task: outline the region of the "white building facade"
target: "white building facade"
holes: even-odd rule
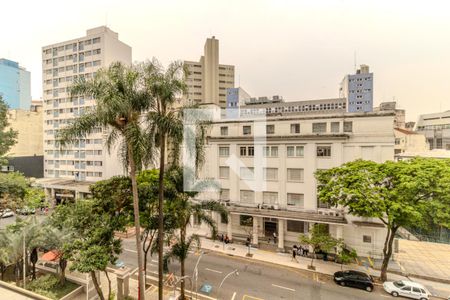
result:
[[[117,159],[116,155],[109,155],[104,145],[103,129],[99,128],[92,134],[78,141],[70,148],[61,149],[55,138],[59,130],[65,126],[72,120],[83,114],[86,110],[95,105],[95,99],[83,97],[70,98],[69,87],[78,78],[91,79],[100,68],[108,67],[112,62],[119,61],[126,64],[131,64],[131,47],[122,42],[118,38],[118,34],[103,26],[88,30],[86,36],[42,47],[43,89],[44,129],[44,177],[51,178],[58,178],[83,181],[96,181],[108,178],[114,175],[123,173],[122,165]]]
[[[333,168],[356,159],[362,159],[380,162],[394,159],[394,135],[392,126],[394,118],[394,112],[366,113],[322,113],[312,112],[308,114],[287,114],[264,118],[223,120],[213,122],[206,152],[206,162],[203,169],[206,177],[219,180],[221,186],[220,201],[225,202],[232,216],[227,224],[216,215],[220,232],[226,234],[233,240],[243,240],[251,234],[253,245],[271,247],[282,251],[299,243],[298,238],[301,233],[307,234],[314,223],[328,224],[330,234],[337,238],[343,238],[347,245],[357,250],[358,254],[363,256],[380,257],[386,232],[382,223],[376,219],[355,217],[347,214],[342,208],[331,208],[317,200],[317,185],[314,174],[317,170]],[[275,246],[272,239],[274,231],[278,238]]]

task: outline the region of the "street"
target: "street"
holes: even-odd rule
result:
[[[219,284],[227,274],[237,269],[239,276],[232,275],[226,280],[221,289],[219,295],[221,299],[245,300],[298,299],[326,299],[347,300],[392,298],[386,294],[381,287],[376,287],[372,293],[357,289],[341,287],[329,281],[323,282],[321,277],[318,281],[312,279],[310,273],[300,271],[289,268],[216,253],[208,252],[203,255],[198,268],[198,290],[205,283],[213,287],[212,291],[208,296],[217,297]],[[123,241],[124,250],[120,258],[128,267],[136,268],[136,253],[133,239],[128,239]],[[191,276],[199,255],[191,252],[186,262],[186,275]],[[155,254],[148,262],[148,275],[157,276],[157,257]],[[179,264],[176,260],[169,265],[169,271],[179,275]],[[185,288],[190,289],[189,279]]]

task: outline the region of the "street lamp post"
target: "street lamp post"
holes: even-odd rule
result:
[[[178,283],[186,279],[190,279],[189,280],[191,284],[191,291],[192,289],[192,280],[189,275],[188,277],[187,275],[185,276],[184,276],[178,279],[174,284],[173,296],[175,300],[176,294],[176,287]]]
[[[193,279],[195,283],[194,288],[195,286],[196,295],[195,293],[196,300],[197,298],[197,289],[198,271],[198,266],[201,259],[204,253],[202,250],[194,268],[192,278]],[[195,292],[194,291],[191,285],[191,293]]]
[[[237,276],[239,275],[238,270],[236,269],[226,275],[223,279],[219,286],[217,295],[217,299],[220,300],[219,294],[220,295],[221,288],[226,279],[230,276],[234,274]]]

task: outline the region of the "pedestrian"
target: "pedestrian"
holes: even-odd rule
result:
[[[224,242],[225,240],[225,244],[228,244],[230,241],[228,235],[225,235]]]
[[[303,250],[303,256],[308,257],[309,251],[309,250],[306,246]]]
[[[297,252],[297,248],[294,248],[293,246],[292,252],[292,256],[291,261],[296,260],[294,261],[298,262],[296,258]]]
[[[250,240],[251,242],[250,237],[247,237],[246,242],[246,246],[249,247],[250,245]]]
[[[273,232],[274,245],[275,244],[277,243],[277,236],[276,232]]]
[[[224,242],[224,235],[222,232],[220,239],[221,242]]]
[[[298,254],[302,256],[303,256],[303,248],[301,244],[298,249]]]

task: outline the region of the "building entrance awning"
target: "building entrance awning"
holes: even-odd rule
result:
[[[282,219],[298,221],[302,221],[319,223],[334,224],[347,224],[347,221],[343,215],[332,215],[320,214],[317,212],[295,211],[268,209],[252,207],[247,207],[231,205],[227,207],[231,214],[242,214],[261,217]]]

